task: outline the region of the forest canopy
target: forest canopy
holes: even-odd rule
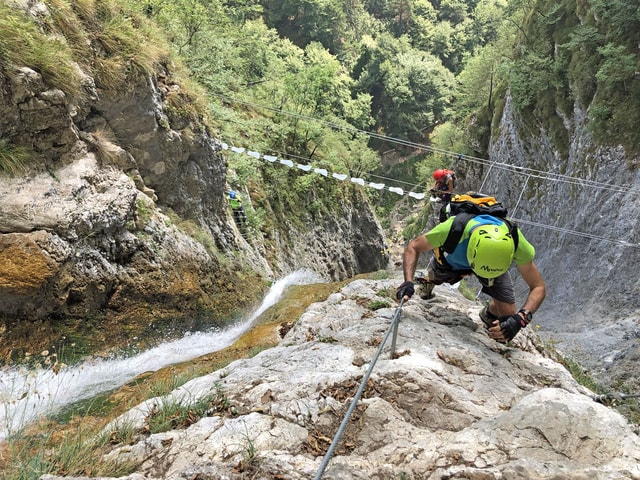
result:
[[[640,42],[640,11],[627,1],[475,0],[109,0],[104,2],[52,0],[46,2],[53,18],[48,28],[59,36],[48,40],[23,16],[0,3],[0,60],[35,65],[65,92],[72,92],[80,82],[68,64],[71,57],[89,66],[84,45],[102,44],[106,56],[93,71],[97,83],[111,89],[124,84],[128,71],[150,71],[170,54],[185,65],[189,75],[204,91],[204,103],[213,131],[223,141],[358,176],[379,173],[410,158],[411,168],[398,168],[396,174],[425,189],[432,169],[450,164],[458,153],[486,157],[493,123],[500,118],[506,94],[528,123],[551,133],[560,154],[568,154],[568,134],[559,114],[571,119],[578,104],[588,115],[588,126],[601,144],[622,145],[633,154],[640,144],[640,99],[638,49]],[[262,177],[262,190],[281,194],[282,178],[275,178],[247,160],[230,158],[230,182],[241,185]],[[309,179],[299,180],[295,171],[289,173],[286,203],[305,202]],[[321,198],[308,208],[323,208]],[[2,138],[8,152],[18,151]]]

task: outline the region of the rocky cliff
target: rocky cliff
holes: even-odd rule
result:
[[[591,392],[577,384],[564,368],[547,357],[534,331],[522,331],[508,347],[488,338],[477,315],[481,305],[464,299],[456,290],[437,286],[434,300],[411,299],[401,309],[394,354],[390,350],[393,336],[389,327],[398,312],[393,296],[398,279],[353,281],[320,303],[312,304],[276,346],[249,359],[239,360],[212,374],[194,379],[166,396],[149,399],[112,422],[105,432],[118,439],[117,431],[136,432],[130,445],[116,445],[104,458],[137,465],[127,479],[301,479],[318,478],[324,455],[365,375],[370,374],[362,395],[321,478],[330,479],[560,479],[620,480],[640,478],[640,439],[621,415],[591,399]],[[146,434],[153,417],[175,404],[193,405],[206,399],[210,403],[209,415],[182,429]]]
[[[559,341],[562,349],[578,358],[605,384],[619,386],[623,384],[634,392],[640,389],[640,375],[637,368],[628,369],[640,355],[638,323],[640,319],[640,207],[636,197],[640,184],[640,172],[629,167],[638,162],[621,147],[597,147],[586,126],[585,113],[576,102],[571,119],[558,112],[570,142],[567,158],[563,156],[542,124],[532,131],[530,118],[526,123],[507,97],[502,116],[490,147],[490,157],[495,166],[473,171],[470,179],[484,183],[484,190],[494,192],[510,206],[527,236],[537,246],[537,261],[548,287],[548,295],[536,318],[553,338]]]
[[[244,239],[233,223],[227,203],[226,161],[218,141],[210,133],[205,120],[189,103],[193,100],[176,79],[170,62],[159,63],[151,74],[132,67],[120,88],[108,88],[84,63],[73,65],[84,90],[71,96],[31,67],[7,62],[0,55],[0,141],[29,153],[27,172],[14,176],[0,174],[0,316],[3,320],[2,335],[8,348],[17,335],[28,335],[33,323],[70,320],[82,323],[86,318],[99,316],[106,331],[119,322],[187,322],[204,314],[214,319],[229,318],[258,298],[269,280],[305,265],[328,279],[341,280],[361,272],[374,271],[386,265],[382,231],[362,193],[354,187],[345,187],[343,200],[333,209],[295,223],[275,223],[269,230]],[[46,4],[31,2],[23,7],[41,23],[51,20]],[[95,65],[109,61],[97,41],[92,54]],[[57,340],[49,338],[30,347],[35,349]],[[264,236],[272,239],[267,246],[263,241]]]

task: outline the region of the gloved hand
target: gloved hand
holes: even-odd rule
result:
[[[499,323],[503,336],[507,342],[513,339],[523,326],[526,326],[523,321],[520,315],[516,313],[513,315],[500,317],[500,321]]]
[[[405,296],[410,297],[408,298],[412,297],[415,292],[414,286],[413,282],[409,281],[405,281],[399,286],[397,290],[396,297],[399,301],[400,300]]]

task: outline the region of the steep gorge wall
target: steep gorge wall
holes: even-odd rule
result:
[[[522,219],[521,228],[537,248],[537,261],[548,287],[548,296],[536,318],[565,351],[575,354],[605,383],[615,383],[615,378],[621,379],[636,387],[640,387],[638,373],[627,369],[628,363],[640,357],[637,344],[640,307],[640,206],[636,195],[640,187],[640,173],[626,167],[632,163],[621,146],[604,147],[595,145],[585,125],[585,112],[576,104],[572,118],[556,113],[562,118],[570,140],[569,157],[563,157],[543,127],[533,133],[507,99],[498,131],[494,132],[490,150],[490,161],[532,169],[531,174],[494,166],[488,174],[484,190],[497,192],[510,206],[516,218]],[[526,286],[520,285],[519,291],[526,292]],[[545,178],[551,173],[556,179]],[[583,232],[585,236],[570,232]]]
[[[226,160],[202,117],[167,106],[170,95],[189,100],[167,67],[160,65],[155,75],[131,72],[124,89],[114,91],[101,87],[89,74],[83,73],[84,92],[71,99],[28,66],[2,63],[0,67],[0,139],[12,145],[29,148],[31,156],[29,171],[17,176],[0,175],[0,314],[5,324],[0,331],[10,349],[9,335],[22,323],[49,320],[55,321],[71,317],[82,322],[87,316],[106,315],[116,323],[140,320],[147,325],[160,318],[184,320],[204,311],[224,319],[253,304],[271,278],[305,266],[330,279],[338,280],[386,266],[381,229],[362,194],[353,189],[353,197],[294,230],[286,223],[273,226],[271,252],[256,238],[244,239],[235,227],[226,200]]]

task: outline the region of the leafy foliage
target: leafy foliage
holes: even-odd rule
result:
[[[640,115],[637,100],[637,48],[640,22],[637,12],[624,1],[564,2],[516,0],[354,0],[347,2],[332,0],[277,1],[271,0],[111,0],[104,2],[51,0],[48,4],[53,16],[48,28],[59,34],[55,50],[67,56],[48,67],[42,54],[40,70],[61,82],[78,82],[63,70],[74,58],[89,66],[88,44],[101,44],[104,54],[93,66],[98,84],[111,89],[122,87],[131,69],[149,71],[167,59],[167,50],[152,24],[160,25],[164,34],[208,96],[213,131],[225,140],[357,176],[376,170],[381,152],[389,149],[389,137],[411,144],[432,142],[436,148],[484,155],[494,119],[501,112],[503,95],[509,90],[516,108],[528,113],[531,121],[546,123],[562,152],[569,135],[556,113],[573,114],[573,97],[587,110],[595,136],[604,142],[620,142],[632,149],[640,143],[633,128]],[[16,48],[12,35],[0,35],[0,58],[22,54],[24,60],[41,42],[33,23],[3,5],[2,30],[34,36],[27,49]],[[234,182],[245,184],[262,172],[255,161],[229,157]],[[427,181],[436,158],[428,156],[413,180]],[[282,178],[293,179],[288,191],[309,187],[309,181],[297,179],[299,173],[291,172]],[[179,111],[185,104],[179,98],[174,107]],[[81,91],[70,83],[66,90]]]
[[[638,151],[640,136],[635,126],[640,119],[640,101],[637,94],[640,89],[640,80],[636,74],[639,64],[637,45],[640,41],[640,15],[628,2],[596,0],[576,9],[574,2],[542,2],[534,9],[529,9],[516,44],[516,54],[512,62],[513,72],[508,81],[515,103],[520,109],[537,112],[536,116],[548,125],[562,148],[563,127],[554,119],[556,107],[570,117],[573,113],[573,105],[566,99],[574,96],[589,113],[590,127],[600,142],[624,145],[632,154]]]

